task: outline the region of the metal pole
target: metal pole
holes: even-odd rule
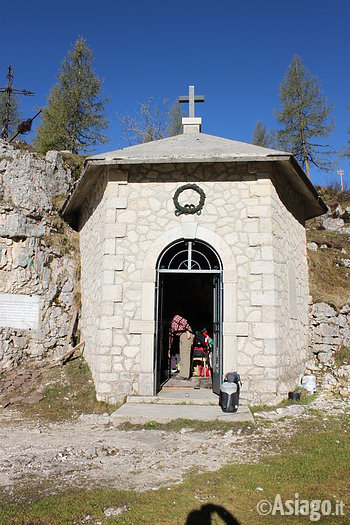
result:
[[[337,174],[340,175],[341,183],[341,189],[342,193],[344,191],[343,186],[343,178],[344,170],[340,169],[341,170],[337,170]]]

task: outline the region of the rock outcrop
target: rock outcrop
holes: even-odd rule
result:
[[[350,361],[339,359],[344,353],[350,354],[350,305],[346,305],[338,312],[331,306],[325,303],[316,303],[311,306],[310,325],[310,350],[314,356],[315,360],[315,365],[312,371],[318,371],[322,385],[322,388],[346,395],[350,394]]]
[[[40,297],[40,313],[38,330],[29,330],[7,327],[0,328],[0,369],[12,369],[24,360],[39,360],[55,357],[61,354],[65,345],[73,305],[79,301],[79,289],[77,283],[79,279],[79,245],[77,235],[61,220],[53,204],[67,193],[71,184],[71,174],[58,152],[48,152],[45,157],[16,149],[4,141],[0,141],[0,293],[29,295],[34,294]]]

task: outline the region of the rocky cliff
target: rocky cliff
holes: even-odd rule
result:
[[[39,330],[13,328],[6,326],[0,327],[0,370],[13,368],[25,359],[36,361],[61,355],[66,343],[68,328],[74,305],[79,303],[79,249],[78,236],[61,219],[55,207],[68,191],[71,184],[71,171],[65,164],[61,155],[56,152],[48,152],[44,158],[34,153],[20,150],[0,140],[0,294],[18,294],[40,296]]]

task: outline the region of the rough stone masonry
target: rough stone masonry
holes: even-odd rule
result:
[[[37,330],[15,328],[11,326],[1,326],[0,331],[0,369],[12,369],[24,360],[35,362],[60,355],[65,345],[71,312],[75,299],[79,300],[79,287],[77,280],[79,273],[79,248],[77,236],[59,217],[54,207],[54,200],[67,193],[71,183],[71,172],[65,165],[60,154],[56,152],[48,152],[44,158],[35,153],[18,150],[4,141],[0,141],[0,296],[12,297],[39,297],[39,322]]]

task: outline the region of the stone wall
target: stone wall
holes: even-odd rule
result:
[[[346,305],[338,312],[331,306],[326,303],[317,303],[310,306],[310,350],[315,356],[318,363],[325,364],[333,364],[335,353],[343,346],[350,348],[350,305]]]
[[[40,317],[38,330],[27,330],[8,327],[0,328],[0,369],[11,369],[22,363],[23,360],[38,361],[60,355],[66,342],[67,333],[74,296],[78,296],[79,286],[75,284],[79,273],[79,247],[77,234],[66,225],[54,210],[53,200],[68,191],[71,181],[70,171],[65,168],[61,156],[56,152],[49,152],[44,159],[36,154],[18,150],[0,140],[0,293],[34,295],[40,296]]]
[[[243,394],[253,402],[275,401],[297,378],[307,348],[305,312],[308,296],[306,276],[305,232],[302,225],[284,210],[271,181],[272,167],[266,164],[265,172],[248,172],[248,165],[239,163],[229,168],[222,164],[206,166],[190,164],[174,167],[170,165],[133,166],[128,169],[101,168],[101,178],[89,205],[90,210],[81,220],[82,284],[83,312],[82,330],[84,339],[88,339],[92,325],[95,334],[86,355],[92,369],[99,399],[114,401],[129,393],[153,394],[154,324],[155,266],[161,251],[171,242],[179,238],[196,238],[209,242],[218,252],[224,267],[224,372],[238,369],[244,380]],[[173,196],[176,189],[184,182],[197,182],[207,195],[202,215],[175,217]],[[295,253],[300,260],[295,265],[297,297],[298,317],[292,323],[288,314],[289,298],[283,291],[287,281],[287,262],[295,258]],[[98,255],[103,246],[102,260]],[[292,362],[295,367],[287,372]],[[105,187],[106,176],[110,182]]]
[[[309,368],[318,375],[319,387],[323,390],[329,390],[337,394],[346,395],[350,395],[350,305],[345,305],[338,311],[326,303],[317,303],[310,306],[310,354],[314,356],[314,360],[309,363]],[[345,359],[339,359],[343,354],[345,349]]]
[[[277,321],[278,329],[276,340],[275,354],[277,359],[277,367],[275,371],[279,380],[278,391],[284,395],[295,388],[297,379],[304,371],[306,362],[308,358],[308,333],[309,329],[308,306],[308,271],[306,249],[306,235],[303,217],[303,206],[300,197],[286,180],[282,182],[275,173],[274,182],[272,224],[274,271],[275,287],[274,292],[276,297],[275,306],[275,317]]]

